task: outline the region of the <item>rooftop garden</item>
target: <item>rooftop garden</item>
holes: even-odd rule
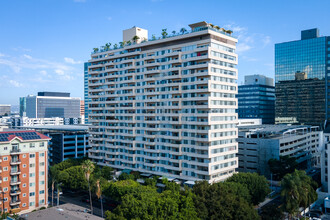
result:
[[[231,30],[227,30],[216,25],[214,25],[210,23],[207,24],[207,25],[199,27],[194,28],[190,31],[184,28],[181,28],[179,32],[175,31],[175,30],[169,33],[166,29],[162,29],[160,37],[156,37],[153,33],[151,39],[142,39],[138,36],[134,36],[130,41],[123,41],[112,45],[111,43],[106,43],[105,45],[98,48],[93,48],[93,50],[92,54],[119,49],[128,46],[132,45],[137,44],[138,41],[141,40],[139,43],[144,43],[149,41],[153,41],[177,36],[191,33],[205,30],[209,29],[228,36],[232,36],[233,31]]]

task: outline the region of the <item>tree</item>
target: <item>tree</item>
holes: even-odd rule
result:
[[[98,52],[99,50],[99,48],[93,48],[94,53]]]
[[[102,192],[100,184],[100,180],[97,180],[96,183],[97,189],[96,194],[99,200],[100,198],[101,202],[101,216],[103,219],[103,205],[102,196]]]
[[[90,181],[90,177],[91,173],[93,173],[95,166],[93,162],[89,160],[85,160],[82,165],[82,168],[85,174],[85,176],[88,182],[88,186],[90,198],[91,214],[93,214],[92,199],[91,194]]]
[[[118,44],[114,44],[114,49],[117,49],[118,48]]]
[[[261,208],[261,218],[264,220],[281,220],[285,217],[281,209],[278,205],[274,204],[270,204],[272,205],[266,205]]]
[[[300,206],[305,208],[312,203],[317,199],[317,195],[313,186],[317,184],[308,176],[307,176],[305,171],[296,170],[291,174],[286,174],[281,182],[282,191],[281,189],[281,195],[284,201],[284,206],[285,210],[289,213],[290,217],[298,213]]]
[[[136,35],[132,38],[133,42],[137,43],[136,42],[140,39],[140,37]]]
[[[260,219],[257,213],[254,209],[248,202],[246,199],[249,199],[249,193],[247,188],[241,184],[233,182],[225,182],[215,183],[211,185],[205,181],[201,181],[196,183],[193,188],[193,191],[196,195],[194,201],[197,212],[199,218],[207,220],[212,219]]]
[[[180,31],[181,34],[183,34],[187,32],[188,31],[184,28],[181,28]]]
[[[112,178],[112,176],[113,168],[112,168],[108,166],[103,166],[101,170],[101,175],[104,179],[109,180],[113,179]]]
[[[254,205],[256,205],[265,200],[266,196],[270,193],[270,190],[267,179],[263,176],[258,175],[260,174],[254,173],[239,173],[235,174],[226,181],[229,182],[234,182],[239,183],[245,186],[249,191],[250,197],[251,195],[251,200]]]
[[[297,161],[296,163],[296,158],[287,156],[280,156],[279,160],[277,159],[270,159],[268,162],[269,168],[271,172],[273,175],[273,179],[276,180],[281,180],[286,174],[294,172],[298,165]]]
[[[167,29],[162,29],[162,33],[161,34],[163,38],[166,38],[168,34],[167,31]]]
[[[111,46],[111,43],[106,43],[104,48],[106,49],[104,50],[109,50]]]
[[[175,35],[176,33],[176,31],[172,31],[172,34]]]
[[[83,189],[83,190],[87,189],[87,186],[88,184],[86,180],[84,170],[81,169],[81,165],[77,165],[79,166],[74,166],[66,169],[60,172],[60,174],[59,181],[62,182],[64,187],[68,189],[75,190],[79,190]]]
[[[50,174],[52,194],[52,206],[54,206],[53,202],[54,200],[54,193],[55,181],[56,183],[59,179],[59,175],[60,171],[54,166],[51,166],[50,169]]]
[[[133,180],[134,180],[134,175],[126,173],[127,172],[122,172],[118,178],[120,180],[130,180],[128,179]]]

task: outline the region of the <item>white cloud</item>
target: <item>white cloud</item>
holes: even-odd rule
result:
[[[41,70],[40,73],[45,76],[47,75],[47,71],[43,70]]]
[[[60,69],[56,69],[55,72],[57,74],[61,76],[64,75],[64,71]]]
[[[30,60],[33,58],[29,55],[24,54],[23,57],[27,59],[31,59]]]
[[[6,55],[2,53],[1,54],[0,52],[0,57],[2,57]]]
[[[107,20],[111,21],[112,19],[113,18],[109,16],[108,18],[107,16]]]
[[[17,87],[21,87],[24,86],[20,83],[14,80],[9,80],[9,82],[12,86]]]
[[[239,54],[250,50],[251,48],[252,50],[252,46],[249,45],[245,43],[238,43],[236,48],[236,52]]]
[[[79,61],[76,61],[72,58],[65,57],[64,59],[66,63],[75,64],[80,64],[83,62]]]
[[[271,37],[269,36],[264,36],[264,38],[262,39],[264,46],[264,47],[268,45],[271,41]]]

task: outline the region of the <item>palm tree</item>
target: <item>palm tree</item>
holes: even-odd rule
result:
[[[180,30],[181,34],[183,34],[187,32],[188,31],[184,28],[181,28]]]
[[[299,179],[296,175],[292,174],[289,174],[285,175],[281,182],[281,188],[282,186],[281,195],[284,200],[285,210],[289,213],[289,217],[291,220],[291,218],[294,214],[298,212],[299,208],[300,198]]]
[[[98,52],[99,50],[99,48],[93,48],[94,53]]]
[[[167,34],[168,36],[167,29],[162,29],[162,33],[161,34],[163,38],[166,38]]]
[[[105,45],[105,49],[108,50],[110,49],[111,43],[106,43]]]
[[[133,42],[137,43],[136,42],[140,39],[140,37],[136,35],[132,38]]]
[[[52,192],[52,205],[53,207],[54,194],[54,190],[55,182],[58,182],[59,178],[59,175],[60,171],[53,166],[51,166],[50,169],[51,184]]]
[[[95,167],[94,163],[90,160],[85,160],[82,164],[82,168],[85,174],[85,176],[88,182],[88,185],[90,198],[91,214],[93,214],[92,199],[91,195],[90,180],[90,176],[92,172],[93,174],[93,172],[95,168]]]
[[[176,33],[176,31],[172,31],[172,34],[175,35]]]
[[[126,43],[126,41],[121,41],[123,42],[119,42],[120,47],[124,47]]]
[[[99,200],[100,198],[101,200],[101,215],[103,219],[103,206],[102,195],[102,191],[100,185],[100,180],[98,179],[96,183],[97,189],[96,194]]]
[[[117,49],[118,48],[118,44],[116,44],[118,43],[114,44],[114,49]]]

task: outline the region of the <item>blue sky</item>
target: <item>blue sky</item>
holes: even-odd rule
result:
[[[19,97],[37,93],[39,91],[57,91],[70,92],[73,97],[83,97],[83,62],[89,59],[92,48],[103,45],[107,42],[116,43],[122,41],[122,30],[136,26],[148,29],[150,38],[152,34],[160,37],[161,29],[167,28],[168,32],[179,31],[182,26],[188,29],[188,25],[203,20],[220,26],[232,29],[239,40],[237,51],[239,55],[239,85],[243,81],[244,75],[255,74],[262,74],[274,77],[274,43],[300,39],[300,30],[319,27],[321,35],[330,36],[329,15],[330,1],[286,0],[260,1],[248,0],[209,0],[141,0],[137,1],[93,0],[0,0],[0,104],[10,104],[17,105]]]

